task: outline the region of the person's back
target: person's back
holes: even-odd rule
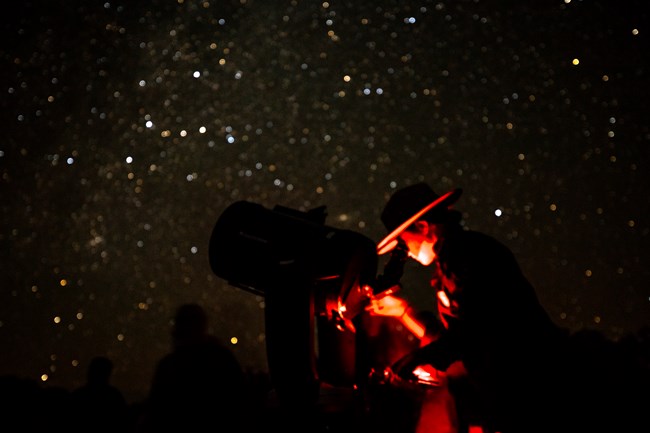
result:
[[[447,317],[448,329],[445,338],[451,340],[478,391],[483,393],[484,413],[502,428],[506,422],[514,430],[525,428],[533,432],[536,425],[556,425],[557,396],[550,400],[542,391],[562,381],[559,359],[567,334],[554,324],[538,300],[534,289],[523,274],[510,250],[492,237],[478,232],[458,229],[442,242],[438,251],[437,272],[440,288],[451,292],[454,299],[461,307],[457,317]]]
[[[123,432],[127,424],[127,404],[121,391],[110,383],[113,367],[112,360],[102,356],[97,356],[91,360],[87,372],[87,382],[81,387],[74,390],[71,396],[73,418],[72,422],[75,432]]]
[[[242,368],[233,353],[215,338],[207,334],[207,318],[202,308],[194,303],[180,306],[176,316],[173,331],[174,349],[158,362],[152,382],[142,427],[142,431],[218,431],[228,426],[241,424],[246,382]]]
[[[642,431],[641,424],[648,425],[637,402],[647,400],[638,383],[647,384],[647,374],[613,341],[609,340],[600,332],[584,330],[572,333],[554,323],[538,300],[534,289],[522,273],[512,253],[503,244],[485,234],[464,230],[456,233],[439,251],[440,273],[454,279],[453,284],[465,290],[458,299],[464,306],[464,316],[459,323],[464,343],[462,359],[473,380],[483,392],[484,413],[504,432],[545,432],[572,433],[578,431],[600,432],[621,431]],[[448,329],[455,333],[453,320]]]
[[[504,360],[516,355],[514,359],[535,354],[544,349],[546,345],[559,343],[565,334],[550,318],[538,300],[534,289],[523,274],[510,250],[490,236],[475,231],[459,230],[452,237],[441,244],[434,273],[438,286],[436,290],[447,290],[460,307],[456,317],[446,317],[448,323],[448,333],[458,334],[466,368],[470,371],[480,368],[480,359],[472,359],[473,355],[484,357],[476,352],[487,352]]]
[[[243,374],[237,361],[229,350],[220,344],[217,340],[211,338],[186,346],[182,346],[166,356],[159,362],[151,390],[151,404],[161,411],[161,416],[174,418],[176,413],[192,414],[193,417],[212,417],[215,411],[225,414],[234,414],[238,409],[237,405],[244,382]]]

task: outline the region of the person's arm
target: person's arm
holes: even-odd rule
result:
[[[412,333],[419,339],[422,340],[425,336],[426,332],[426,328],[424,324],[415,317],[412,313],[412,310],[409,306],[404,312],[399,319],[402,324]]]
[[[371,315],[388,317],[392,317],[400,321],[400,323],[420,340],[425,336],[426,328],[422,322],[416,318],[413,309],[409,306],[407,301],[401,298],[391,295],[387,295],[375,298],[372,298],[370,304],[365,308]]]

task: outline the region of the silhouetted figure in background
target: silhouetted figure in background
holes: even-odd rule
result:
[[[71,419],[73,419],[75,414],[70,405],[72,395],[69,389],[59,386],[43,385],[38,399],[34,402],[30,402],[29,406],[31,413],[27,416],[35,421],[36,425],[33,431],[68,431],[71,425]],[[21,427],[25,425],[25,419],[20,421]],[[31,431],[26,427],[24,431]],[[39,415],[35,416],[36,412]]]
[[[650,355],[647,339],[644,343],[642,334],[631,334],[618,341],[609,340],[600,331],[585,329],[571,334],[565,352],[565,375],[570,390],[569,395],[575,397],[569,402],[583,432],[650,432]]]
[[[71,395],[72,413],[71,424],[74,432],[99,432],[104,433],[125,431],[129,421],[128,416],[128,407],[122,392],[110,383],[114,365],[110,359],[104,356],[96,356],[91,360],[87,370],[87,379],[84,385],[74,390]]]
[[[240,364],[232,352],[216,338],[208,334],[208,318],[204,310],[200,305],[192,303],[180,306],[175,316],[172,330],[173,350],[160,360],[156,367],[145,409],[145,413],[138,427],[138,431],[147,432],[195,432],[202,431],[223,432],[244,431],[251,421],[250,416],[246,417],[244,413],[245,396],[247,391],[247,382]]]
[[[20,377],[13,375],[0,376],[0,432],[11,432],[15,431],[26,432],[36,432],[49,430],[54,431],[67,431],[69,424],[69,402],[70,392],[64,388],[44,386],[42,382],[32,379]]]

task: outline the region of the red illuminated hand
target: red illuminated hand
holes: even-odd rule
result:
[[[378,298],[371,298],[371,302],[365,309],[372,315],[378,316],[393,317],[399,318],[403,316],[408,308],[408,304],[405,300],[392,295],[386,295]]]
[[[446,373],[438,370],[428,364],[416,366],[411,372],[407,374],[402,377],[394,372],[392,368],[388,367],[384,370],[382,380],[389,383],[398,384],[404,380],[412,382],[417,382],[418,384],[430,386],[441,386],[446,384]]]
[[[440,371],[436,369],[432,366],[428,364],[418,366],[414,369],[412,373],[417,379],[418,383],[424,384],[432,386],[437,386],[441,384],[446,373]]]

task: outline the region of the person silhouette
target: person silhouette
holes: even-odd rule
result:
[[[172,340],[172,350],[157,363],[146,402],[143,415],[136,430],[144,432],[187,431],[235,431],[244,431],[252,420],[244,418],[244,408],[247,385],[246,377],[242,368],[234,353],[216,338],[208,333],[208,317],[203,307],[195,303],[188,303],[180,306],[176,312],[171,332]]]
[[[451,207],[462,194],[462,189],[455,189],[439,197],[426,183],[417,183],[396,191],[389,199],[380,217],[389,233],[377,246],[379,256],[391,252],[390,262],[404,263],[408,257],[432,270],[431,285],[436,296],[438,316],[442,325],[428,344],[415,350],[395,364],[396,374],[410,379],[418,366],[429,365],[444,372],[453,364],[460,361],[475,392],[483,430],[488,432],[557,431],[568,422],[569,398],[555,391],[565,385],[561,362],[567,332],[554,324],[538,300],[534,289],[522,272],[513,254],[504,244],[485,234],[466,229],[461,223],[461,213]],[[373,300],[369,308],[370,313],[380,314],[390,296]]]
[[[92,358],[87,368],[86,383],[80,387],[72,391],[71,395],[72,415],[72,423],[73,431],[80,432],[122,432],[126,429],[128,420],[127,415],[128,406],[122,393],[118,388],[111,384],[111,378],[114,367],[113,363],[107,356],[97,356]]]

